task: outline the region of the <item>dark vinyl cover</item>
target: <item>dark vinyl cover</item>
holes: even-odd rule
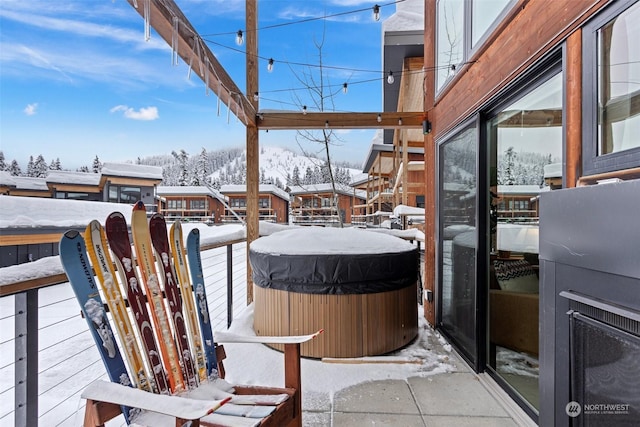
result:
[[[406,252],[375,254],[345,254],[299,255],[268,254],[251,251],[249,255],[254,283],[261,287],[301,293],[324,294],[354,294],[375,293],[396,290],[415,284],[418,276],[419,254],[417,248]]]

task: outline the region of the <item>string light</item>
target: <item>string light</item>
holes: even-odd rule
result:
[[[243,32],[242,30],[238,30],[236,34],[236,44],[239,46],[243,45],[244,40],[243,39]]]
[[[398,123],[399,126],[402,126],[403,122],[402,123],[402,118],[399,118]]]
[[[343,89],[342,89],[344,94],[347,94],[348,90],[348,84],[346,83],[343,84]]]
[[[395,78],[394,78],[392,70],[391,72],[390,70],[387,79],[387,83],[391,85],[392,84],[395,82]]]
[[[253,99],[253,100],[257,102],[258,100],[259,102],[259,94],[258,92],[254,92]]]
[[[382,119],[381,114],[378,114],[377,117],[377,122],[380,123],[382,122]]]
[[[380,19],[380,6],[376,4],[376,5],[373,6],[373,17],[375,21],[379,21]]]
[[[325,121],[325,129],[329,129],[329,121],[327,121],[329,120]]]
[[[273,70],[274,62],[273,58],[270,58],[268,61],[267,70],[268,72],[272,72]]]
[[[302,110],[303,115],[306,115],[307,113],[307,106],[305,105],[303,105]]]

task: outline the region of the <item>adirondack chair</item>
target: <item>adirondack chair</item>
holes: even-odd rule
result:
[[[111,381],[97,381],[89,385],[82,393],[82,398],[86,399],[84,425],[93,427],[102,426],[107,422],[123,413],[128,424],[138,426],[183,425],[198,426],[302,426],[300,350],[300,345],[323,332],[319,331],[310,335],[291,337],[274,337],[242,336],[227,332],[216,332],[214,336],[218,375],[210,376],[195,387],[185,387],[179,394],[158,394],[151,392],[150,384],[156,384],[154,380],[137,382],[139,389],[111,374]],[[77,281],[89,281],[94,290],[91,297],[99,300],[105,311],[121,310],[123,306],[127,307],[134,302],[128,299],[118,306],[111,306],[115,299],[107,296],[107,304],[102,304],[92,275],[84,251],[89,252],[96,277],[102,277],[110,290],[118,287],[111,260],[108,246],[103,238],[100,258],[96,258],[93,245],[87,250],[82,237],[78,232],[70,231],[61,240],[61,260],[71,284],[75,291],[98,348],[104,345],[104,336],[115,336],[109,321],[99,322],[101,331],[97,331],[95,315],[86,311],[81,296],[76,289]],[[226,356],[222,344],[239,342],[284,344],[284,387],[230,385],[224,379],[225,373],[222,362]],[[82,260],[78,262],[66,262],[63,256],[63,242],[65,238],[74,240],[74,248]],[[141,333],[125,335],[130,339],[120,347],[131,347],[131,337],[135,335],[140,342]],[[124,362],[128,357],[122,358],[113,338],[114,352]],[[136,367],[129,366],[127,371],[136,379]],[[182,301],[194,297],[194,293],[179,295]],[[102,357],[109,372],[111,360],[107,360],[104,351]],[[123,271],[118,271],[123,284],[127,284]],[[89,240],[88,235],[96,221],[86,229],[85,236]],[[115,258],[117,270],[126,268]],[[170,346],[177,345],[173,339],[163,344]],[[166,289],[162,294],[162,298],[168,299]],[[117,286],[112,287],[111,277]],[[154,378],[151,371],[147,378]],[[181,365],[183,375],[186,366]],[[195,359],[195,354],[190,354],[191,359]],[[106,294],[106,288],[101,292]]]

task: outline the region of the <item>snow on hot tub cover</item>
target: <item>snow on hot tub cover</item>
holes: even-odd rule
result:
[[[418,271],[418,250],[414,245],[399,238],[381,233],[352,228],[342,228],[301,227],[276,233],[257,239],[251,243],[249,256],[252,269],[252,277],[255,284],[261,287],[302,293],[325,294],[357,294],[382,292],[400,289],[416,283]]]

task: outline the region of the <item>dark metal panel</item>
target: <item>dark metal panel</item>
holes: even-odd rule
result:
[[[551,260],[559,263],[636,278],[640,278],[640,263],[637,258],[640,244],[640,180],[630,181],[546,192],[540,195],[540,259]]]

